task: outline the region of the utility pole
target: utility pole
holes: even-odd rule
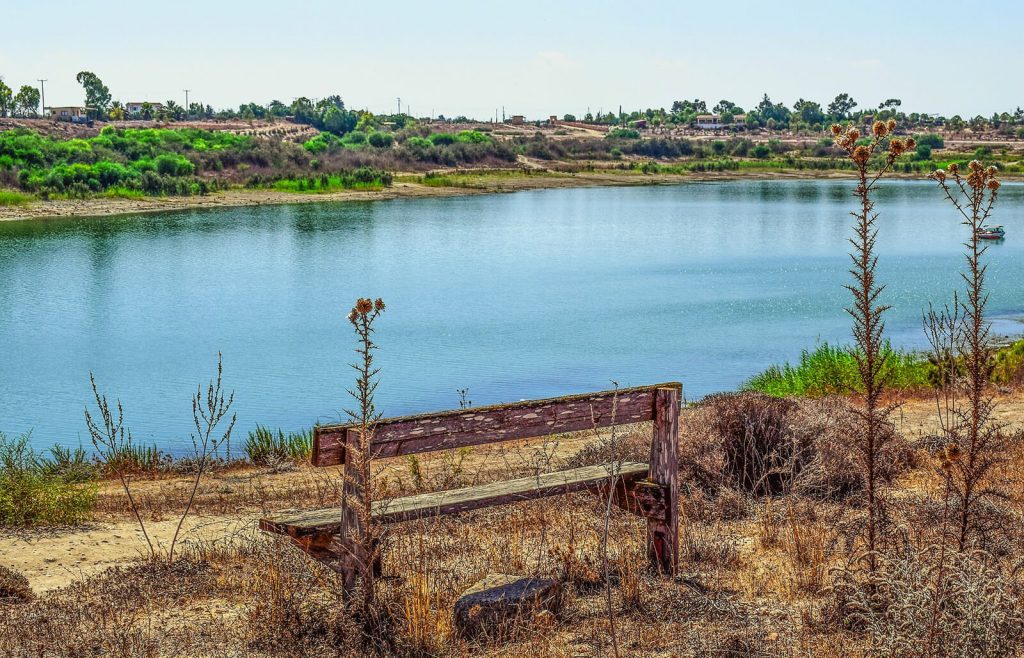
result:
[[[42,113],[45,114],[45,85],[46,79],[39,79],[40,84]]]
[[[184,89],[186,103],[185,104],[185,113],[187,119],[190,113],[189,112],[189,95],[190,89]]]
[[[398,107],[398,115],[401,115],[401,98],[399,97],[397,97]]]

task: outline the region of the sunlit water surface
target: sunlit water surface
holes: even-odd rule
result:
[[[794,358],[820,341],[849,342],[850,324],[845,312],[852,183],[848,181],[739,181],[654,187],[570,189],[452,198],[208,210],[122,217],[0,223],[0,431],[15,435],[31,430],[35,445],[88,443],[82,411],[90,401],[89,372],[93,371],[102,390],[121,400],[134,436],[174,453],[190,448],[191,394],[214,373],[217,351],[223,351],[226,387],[234,390],[239,436],[259,424],[293,430],[338,419],[348,403],[354,340],[344,316],[356,296],[382,296],[389,308],[379,322],[380,410],[389,415],[456,407],[461,387],[475,405],[629,385],[681,379],[688,399],[736,387],[770,364]],[[958,284],[965,228],[929,182],[886,183],[879,195],[879,276],[886,285],[888,334],[899,347],[922,348],[921,314],[929,301],[944,302]],[[1008,238],[988,251],[990,308],[1002,333],[1014,333],[1024,309],[1024,221],[1020,223],[1024,186],[1004,185],[995,221],[1007,225]]]

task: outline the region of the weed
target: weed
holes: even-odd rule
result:
[[[245,453],[250,462],[259,465],[272,465],[288,461],[297,461],[308,460],[312,451],[312,432],[308,430],[297,432],[286,433],[280,429],[275,432],[264,426],[259,425],[249,433],[244,448]]]
[[[40,466],[41,458],[29,445],[29,435],[10,439],[0,432],[0,526],[13,526],[71,524],[86,520],[92,513],[96,499],[96,487],[94,482],[80,483],[75,476],[66,480],[63,475],[51,472]]]

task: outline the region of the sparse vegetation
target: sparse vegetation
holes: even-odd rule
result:
[[[28,435],[10,438],[0,432],[0,526],[7,527],[68,524],[78,523],[88,519],[92,512],[96,498],[96,486],[76,469],[61,474],[57,461],[48,461],[30,447]]]
[[[255,430],[249,432],[244,447],[245,454],[251,463],[258,465],[269,465],[291,461],[296,461],[308,459],[312,449],[312,431],[286,433],[280,429],[274,431],[266,427],[258,425]]]

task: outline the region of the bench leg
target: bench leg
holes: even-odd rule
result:
[[[301,538],[292,538],[293,543],[311,557],[341,575],[343,582],[343,588],[346,593],[352,593],[355,589],[358,578],[360,562],[358,558],[339,534],[324,534]],[[380,577],[382,573],[382,563],[377,541],[375,542],[373,572],[375,577]]]
[[[673,388],[659,388],[655,393],[655,407],[650,462],[649,481],[663,490],[664,514],[661,518],[648,518],[647,529],[648,560],[652,567],[662,574],[675,575],[678,561],[678,517],[679,513],[678,466],[678,446],[680,399],[680,390]]]

